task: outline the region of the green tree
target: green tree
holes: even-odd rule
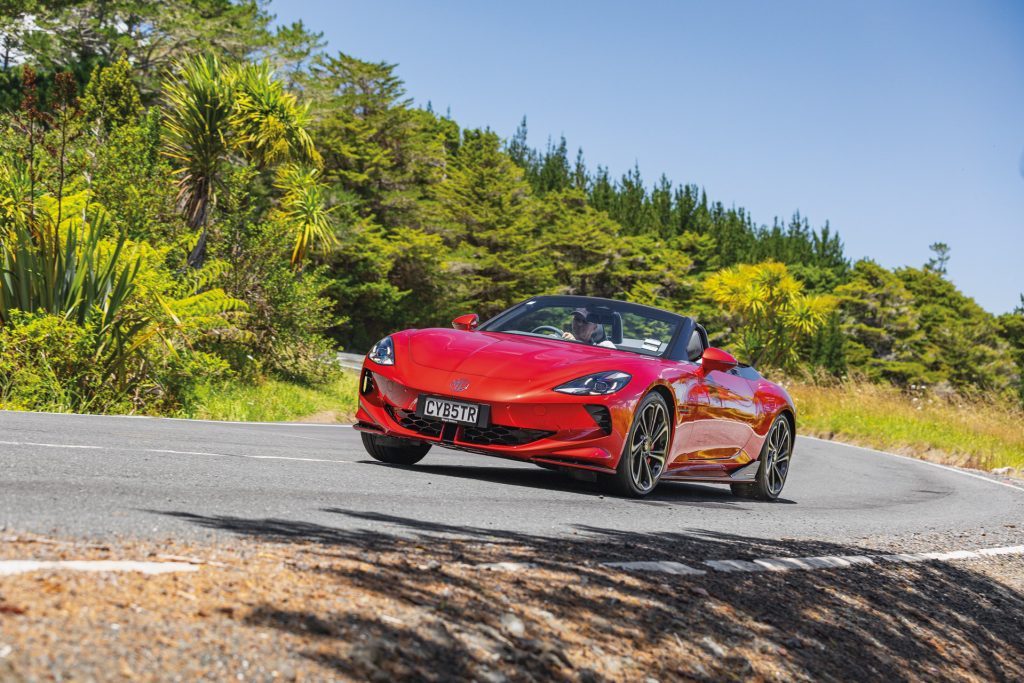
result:
[[[138,89],[131,80],[131,68],[126,58],[123,57],[111,66],[107,67],[96,66],[91,78],[85,89],[85,93],[82,99],[82,109],[86,120],[97,123],[106,134],[119,127],[137,121],[142,109],[141,101]]]
[[[1010,394],[1016,386],[1016,371],[1007,344],[999,337],[999,327],[994,317],[982,309],[974,300],[960,292],[954,285],[935,270],[929,269],[901,268],[895,272],[916,300],[920,328],[926,337],[928,345],[920,357],[937,380],[946,382],[956,390],[980,389],[990,393]]]
[[[501,142],[497,135],[488,131],[465,131],[461,146],[448,167],[446,179],[434,187],[440,231],[445,240],[453,249],[451,265],[452,278],[458,291],[457,300],[465,307],[486,316],[527,297],[555,289],[554,266],[540,243],[541,232],[535,221],[534,200],[522,170],[501,150]]]
[[[184,61],[179,67],[177,76],[166,84],[165,91],[168,107],[165,123],[166,153],[174,164],[178,190],[178,204],[190,228],[200,230],[200,236],[187,261],[192,268],[201,266],[206,256],[211,212],[224,185],[223,176],[227,163],[236,155],[262,166],[294,158],[318,158],[311,139],[305,128],[307,112],[294,95],[285,91],[266,65],[247,64],[237,68],[226,68],[214,54]]]
[[[364,219],[357,222],[327,259],[331,274],[330,296],[337,302],[336,310],[342,321],[334,331],[348,349],[364,351],[386,334],[407,327],[432,327],[446,324],[456,313],[451,291],[452,274],[446,271],[449,252],[441,237],[415,228],[400,228],[389,230]]]
[[[273,50],[276,41],[268,28],[272,18],[259,0],[60,0],[56,2],[30,1],[24,15],[31,15],[32,22],[18,22],[9,29],[26,63],[46,72],[65,70],[79,64],[85,77],[98,65],[113,64],[124,56],[131,65],[145,92],[151,95],[158,90],[162,74],[185,54],[199,46],[205,51],[230,60],[237,60]]]
[[[929,259],[925,266],[925,269],[936,273],[941,276],[947,275],[947,265],[950,259],[951,253],[950,247],[945,242],[936,242],[928,246],[933,253],[935,255]]]
[[[902,385],[930,384],[937,379],[929,370],[923,361],[927,344],[924,332],[920,330],[920,318],[914,296],[895,274],[870,260],[861,260],[854,265],[850,281],[834,290],[839,302],[839,315],[841,328],[846,337],[845,355],[849,369],[876,380],[883,379]]]
[[[324,197],[325,186],[320,182],[320,174],[317,169],[295,165],[285,165],[279,169],[275,185],[281,192],[280,205],[277,210],[277,217],[293,240],[291,263],[293,267],[300,268],[309,251],[318,243],[328,246],[336,242],[330,208],[326,207]]]
[[[800,344],[811,337],[826,324],[836,304],[831,297],[805,294],[801,283],[789,273],[785,265],[777,262],[767,262],[754,265],[744,264],[722,270],[709,277],[704,284],[705,291],[712,301],[723,309],[730,326],[732,341],[739,354],[753,365],[783,368],[795,368],[799,359],[797,352]]]
[[[385,227],[423,227],[428,190],[440,177],[453,142],[457,147],[458,129],[453,122],[438,118],[430,112],[413,108],[392,64],[365,62],[344,54],[331,57],[321,57],[314,62],[306,87],[315,104],[317,122],[315,130],[319,149],[324,159],[324,178],[339,190],[356,198],[358,214]]]
[[[1020,304],[1012,312],[1004,314],[998,318],[1000,335],[1008,344],[1017,367],[1017,386],[1018,394],[1022,404],[1024,404],[1024,294],[1020,294]]]

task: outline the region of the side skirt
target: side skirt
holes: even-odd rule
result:
[[[662,477],[661,481],[685,481],[696,482],[729,484],[754,482],[761,463],[759,459],[735,470],[728,475],[716,476],[699,475],[689,476],[682,474]]]

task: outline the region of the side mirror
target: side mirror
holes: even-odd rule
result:
[[[454,329],[472,331],[479,325],[479,315],[470,313],[457,317],[452,322],[452,326]]]
[[[714,347],[709,347],[702,353],[702,364],[705,374],[715,370],[723,371],[727,371],[738,365],[737,359],[730,354],[721,349]]]

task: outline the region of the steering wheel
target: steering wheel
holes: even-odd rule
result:
[[[563,333],[562,329],[549,325],[541,325],[531,330],[532,335],[543,332],[546,333],[552,332],[556,336],[561,337]]]

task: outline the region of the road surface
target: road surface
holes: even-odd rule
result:
[[[638,501],[603,496],[592,484],[573,480],[566,475],[508,461],[434,448],[418,466],[403,469],[374,462],[363,450],[358,433],[346,426],[224,423],[183,420],[0,412],[0,525],[15,531],[99,538],[121,535],[145,538],[212,539],[226,532],[195,523],[196,518],[227,517],[292,520],[339,528],[377,528],[395,533],[407,533],[409,525],[391,525],[389,518],[429,523],[456,535],[462,529],[568,536],[593,527],[618,531],[715,533],[770,539],[817,540],[840,543],[871,541],[875,545],[914,549],[993,546],[1024,542],[1024,490],[989,478],[855,447],[799,437],[790,477],[779,503],[735,499],[724,486],[663,484],[650,498]]]

